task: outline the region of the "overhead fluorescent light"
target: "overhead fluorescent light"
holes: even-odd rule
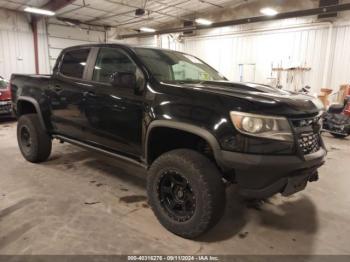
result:
[[[197,23],[203,25],[207,25],[207,26],[212,24],[213,22],[209,20],[201,18],[199,18],[194,21]]]
[[[27,7],[23,10],[26,12],[38,14],[42,15],[46,15],[51,16],[55,15],[55,12],[53,12],[49,10],[42,9],[31,7]]]
[[[260,10],[261,13],[267,16],[274,16],[278,14],[278,13],[275,9],[271,8],[264,8]]]
[[[145,27],[141,27],[140,30],[140,31],[147,32],[155,32],[156,30],[152,28]]]

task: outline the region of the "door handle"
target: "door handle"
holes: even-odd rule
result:
[[[62,91],[62,89],[60,85],[55,85],[54,88],[55,91],[58,92]]]
[[[96,97],[96,93],[92,91],[86,91],[84,92],[83,93],[84,98],[85,97],[89,96],[90,97]]]

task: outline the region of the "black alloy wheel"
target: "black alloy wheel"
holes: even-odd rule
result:
[[[204,233],[214,226],[220,219],[223,213],[225,205],[225,188],[222,179],[222,175],[214,163],[204,155],[199,152],[189,149],[178,149],[164,153],[158,157],[152,164],[148,172],[147,187],[148,201],[154,213],[161,224],[170,231],[182,237],[192,239],[197,237]]]
[[[20,129],[20,142],[22,146],[22,151],[23,149],[26,153],[30,152],[32,144],[32,139],[29,130],[30,129],[26,126],[22,126]]]
[[[189,220],[193,215],[195,211],[196,205],[196,199],[194,193],[190,184],[187,179],[182,176],[176,171],[166,171],[161,177],[158,190],[159,194],[159,199],[162,206],[166,211],[168,215],[178,222],[183,222]]]

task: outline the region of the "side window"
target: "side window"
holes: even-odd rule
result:
[[[132,73],[137,74],[137,67],[133,61],[122,51],[115,48],[101,48],[97,57],[96,64],[94,69],[93,78],[94,81],[109,83],[114,72],[119,72]]]
[[[64,54],[63,60],[61,66],[60,71],[63,75],[76,78],[82,78],[90,50],[91,49],[79,49],[77,50],[69,51]]]

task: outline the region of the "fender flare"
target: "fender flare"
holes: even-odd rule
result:
[[[34,107],[36,111],[39,118],[39,120],[44,130],[47,131],[47,129],[39,104],[34,98],[26,96],[19,96],[16,103],[17,111],[18,113],[18,103],[21,101],[25,101],[31,103]]]
[[[153,120],[148,127],[146,134],[145,143],[145,159],[148,165],[150,164],[148,159],[149,157],[148,150],[149,152],[149,137],[151,132],[154,128],[161,127],[176,129],[178,130],[187,132],[200,137],[206,141],[208,142],[208,143],[211,147],[213,151],[214,156],[216,160],[220,159],[221,152],[221,148],[215,136],[205,129],[194,125],[182,122],[173,121],[167,120]]]

